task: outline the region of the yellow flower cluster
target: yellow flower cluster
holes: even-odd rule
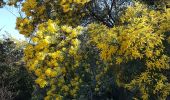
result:
[[[161,12],[148,9],[145,5],[137,3],[129,7],[125,10],[124,15],[120,16],[120,20],[118,24],[110,28],[100,23],[94,23],[89,25],[85,28],[76,25],[80,25],[80,18],[82,18],[82,7],[91,0],[24,0],[22,11],[26,13],[27,18],[18,18],[16,28],[23,34],[31,39],[29,44],[26,47],[24,51],[24,58],[28,70],[33,72],[38,77],[35,81],[41,88],[45,88],[47,92],[46,95],[45,100],[52,100],[54,99],[59,100],[71,98],[73,99],[79,96],[79,91],[81,95],[85,92],[94,91],[94,95],[101,95],[101,92],[105,90],[110,90],[108,85],[112,85],[113,81],[118,83],[115,85],[121,86],[133,91],[134,86],[137,91],[141,91],[141,99],[148,99],[150,94],[154,95],[159,92],[157,96],[167,97],[168,93],[169,85],[165,76],[160,72],[170,68],[170,59],[166,53],[164,53],[164,41],[169,42],[170,38],[166,37],[164,33],[170,30],[170,11]],[[129,73],[129,68],[132,72],[128,76],[127,73]],[[134,67],[140,71],[133,70]],[[50,14],[55,14],[53,18]],[[59,20],[49,20],[57,18]],[[51,11],[49,15],[48,10]],[[149,90],[151,86],[153,88]],[[151,90],[151,93],[147,92]],[[81,30],[85,29],[85,31]]]
[[[24,59],[26,63],[29,70],[34,72],[37,77],[38,78],[34,81],[42,88],[43,88],[47,85],[51,87],[48,92],[47,97],[56,97],[58,89],[57,91],[56,89],[57,87],[61,89],[61,91],[66,92],[65,95],[70,95],[74,97],[76,94],[78,88],[78,84],[82,81],[79,82],[78,80],[81,80],[77,77],[74,78],[76,79],[70,80],[70,87],[66,87],[69,84],[64,82],[66,81],[62,78],[67,75],[67,71],[74,71],[79,65],[80,55],[78,55],[79,47],[81,42],[78,38],[78,37],[81,33],[82,27],[80,26],[73,28],[69,26],[65,25],[60,27],[58,26],[56,21],[48,20],[48,22],[40,24],[38,27],[38,31],[35,34],[31,39],[32,43],[34,44],[30,44],[25,48],[24,52],[25,56]],[[68,88],[72,88],[72,92],[68,91],[70,89]]]
[[[78,5],[79,6],[83,6],[91,0],[60,0],[60,4],[63,9],[63,13],[64,11],[65,13],[70,11],[74,9],[76,9],[76,7],[73,7]]]
[[[170,21],[166,19],[164,19],[166,15],[161,17],[161,13],[152,11],[147,11],[146,6],[144,9],[142,5],[137,4],[135,7],[129,7],[126,12],[121,18],[122,22],[119,26],[116,26],[110,29],[103,25],[93,24],[89,25],[88,31],[93,34],[90,34],[92,39],[91,41],[95,42],[97,46],[101,51],[100,56],[101,54],[101,58],[105,61],[109,61],[114,60],[112,55],[115,55],[115,57],[118,57],[116,61],[118,63],[122,62],[123,58],[126,61],[136,59],[141,59],[146,57],[146,58],[154,60],[158,57],[163,50],[162,39],[163,41],[163,33],[167,27],[170,27],[169,25],[166,25],[166,27],[162,28],[165,25],[161,26],[162,30],[163,31],[159,30],[160,31],[154,30],[155,24],[157,24],[159,20],[163,24],[165,20]],[[143,13],[141,17],[137,16],[139,12]],[[150,14],[151,13],[155,16],[149,16]],[[123,24],[125,23],[129,23],[129,25]],[[140,10],[143,9],[142,11]]]
[[[28,16],[32,15],[33,12],[32,11],[36,8],[37,4],[36,0],[26,0],[23,5],[22,12],[23,10],[26,14]]]
[[[38,2],[40,1],[34,0],[25,0],[25,2],[23,4],[22,10],[26,15],[26,16],[30,17],[30,19],[34,20],[32,21],[37,20],[37,18],[40,20],[46,20],[47,16],[46,10],[46,6],[40,3]],[[33,27],[33,24],[32,25]]]
[[[164,34],[165,32],[170,31],[170,24],[166,23],[170,21],[169,12],[166,12],[162,13],[158,11],[149,10],[146,6],[138,3],[137,2],[134,6],[128,7],[126,11],[125,10],[125,14],[120,17],[121,21],[118,25],[113,26],[113,28],[109,28],[103,25],[99,24],[91,24],[88,26],[88,30],[90,38],[89,42],[94,45],[94,43],[100,52],[100,58],[104,61],[108,63],[112,63],[114,62],[116,64],[115,69],[121,69],[116,67],[117,66],[122,67],[126,66],[125,64],[131,61],[139,60],[137,61],[144,63],[143,68],[146,68],[144,72],[140,74],[142,75],[140,76],[136,76],[140,79],[135,79],[131,81],[129,87],[133,88],[137,85],[142,94],[142,98],[147,100],[149,95],[148,90],[144,86],[144,84],[149,84],[146,82],[152,82],[153,80],[149,78],[145,78],[149,76],[144,74],[149,73],[151,77],[151,73],[157,73],[153,71],[164,70],[165,70],[170,68],[170,57],[167,56],[169,55],[163,55],[164,47],[163,43],[165,35]],[[157,87],[161,88],[161,89],[165,86],[161,87],[160,86],[160,79],[157,80],[158,84],[154,84],[155,88],[152,89],[156,91],[157,91]],[[116,82],[120,82],[122,78],[119,76],[124,73],[117,71],[117,77],[118,81]],[[166,86],[168,86],[164,84],[167,84],[167,80],[162,83],[162,84]],[[117,83],[123,86],[124,86],[123,80],[122,83]],[[133,83],[134,81],[138,83],[134,83],[136,85],[132,85]],[[165,93],[169,92],[165,90],[164,93]],[[158,74],[159,78],[161,75]],[[163,91],[162,94],[160,95],[163,95]]]
[[[32,25],[32,21],[27,18],[22,19],[24,18],[17,18],[16,27],[19,31],[20,33],[26,36],[28,36],[33,32],[34,28]]]
[[[30,22],[29,24],[33,29],[35,31],[38,25],[44,22],[47,22],[49,18],[50,19],[58,19],[58,20],[60,23],[60,25],[67,25],[74,26],[74,27],[79,24],[80,26],[80,20],[84,15],[83,16],[84,11],[82,11],[82,9],[85,5],[85,4],[89,2],[91,0],[55,0],[51,1],[47,0],[24,0],[22,6],[22,10],[25,14],[26,15],[25,19],[29,18]],[[22,31],[25,31],[29,29],[27,29],[25,30],[20,28],[22,34],[26,33]],[[20,21],[17,21],[17,25],[21,24],[20,23]],[[50,28],[54,27],[52,26],[54,25],[50,26],[48,27]],[[69,13],[66,13],[67,11]],[[64,11],[65,13],[63,13]]]
[[[169,93],[170,85],[168,83],[167,76],[166,78],[163,74],[159,73],[154,73],[154,74],[148,71],[145,72],[140,75],[141,76],[131,81],[131,83],[126,85],[127,88],[131,90],[132,89],[135,87],[140,89],[139,90],[141,93],[141,97],[143,100],[147,100],[149,99],[149,95],[148,95],[150,91],[153,94],[151,95],[156,95],[160,94],[159,95],[158,99],[165,99]],[[149,87],[153,87],[155,89],[150,89]]]

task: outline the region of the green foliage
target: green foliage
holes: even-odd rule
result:
[[[33,89],[32,85],[33,85],[32,79],[30,75],[26,69],[25,68],[23,63],[19,63],[21,62],[22,55],[23,57],[23,52],[22,48],[18,48],[16,43],[10,39],[4,39],[0,44],[0,87],[1,93],[0,95],[2,95],[3,91],[7,91],[3,93],[6,95],[0,97],[2,100],[5,99],[17,99],[15,100],[21,99],[25,99],[29,100],[31,96]]]

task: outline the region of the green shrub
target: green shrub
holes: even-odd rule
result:
[[[22,48],[24,47],[16,47],[18,46],[15,42],[10,39],[4,39],[0,44],[0,90],[1,100],[9,100],[13,99],[20,100],[25,99],[23,100],[28,100],[32,97],[31,96],[33,89],[32,83],[33,83],[31,76],[27,71],[24,66],[24,63],[21,63],[21,60],[23,55],[23,51]]]

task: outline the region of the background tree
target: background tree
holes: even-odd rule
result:
[[[29,100],[31,96],[31,94],[33,90],[33,82],[31,76],[29,75],[32,75],[28,73],[24,66],[24,64],[21,60],[23,56],[23,43],[25,42],[13,41],[12,39],[8,38],[3,40],[0,42],[0,90],[1,100],[12,100],[12,99],[16,100],[21,99],[25,99]],[[17,42],[19,43],[17,44],[16,42]]]

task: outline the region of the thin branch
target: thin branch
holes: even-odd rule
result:
[[[16,15],[6,7],[4,7],[6,10],[10,12],[10,13],[16,17],[18,16]]]
[[[21,18],[23,18],[21,8],[22,2],[20,0],[18,7],[18,12]]]
[[[105,21],[105,18],[103,18],[95,13],[97,11],[94,11],[96,6],[95,4],[97,4],[97,2],[95,0],[93,4],[92,1],[90,6],[89,4],[89,8],[88,11],[89,9],[89,14],[95,19],[101,22],[105,25],[109,27],[112,27],[112,22],[111,21],[106,19]],[[106,22],[106,20],[107,20],[107,21]]]
[[[107,19],[111,24],[111,26],[113,26],[115,22],[115,21],[111,13],[112,13],[111,10],[112,12],[113,5],[115,2],[115,0],[112,0],[111,7],[109,7],[109,3],[108,5],[107,1],[104,1],[105,7],[106,5],[107,12],[108,16],[107,14],[108,19]]]
[[[4,25],[0,30],[1,32],[2,30],[5,26],[6,25]]]

